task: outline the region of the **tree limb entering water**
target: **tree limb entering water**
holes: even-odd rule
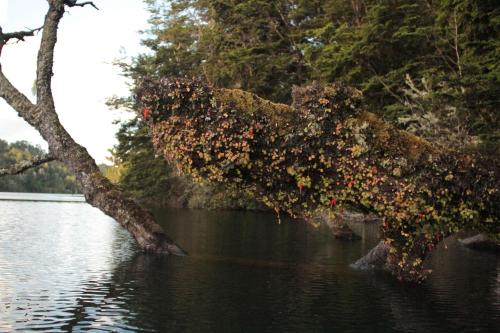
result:
[[[51,158],[62,162],[73,172],[82,190],[87,202],[113,218],[131,233],[142,250],[150,252],[181,255],[186,255],[185,251],[166,235],[160,226],[156,223],[152,213],[138,205],[135,201],[126,197],[122,191],[108,181],[101,173],[95,162],[84,147],[76,143],[59,121],[52,92],[51,84],[53,75],[54,51],[57,40],[57,34],[59,23],[65,12],[64,6],[68,2],[61,0],[48,0],[49,8],[45,18],[37,61],[36,84],[37,102],[33,103],[11,83],[0,69],[0,96],[27,122],[36,129],[48,144]],[[0,47],[4,47],[6,42],[14,38],[19,40],[32,35],[40,29],[36,29],[25,32],[5,33],[0,34]],[[77,4],[76,2],[68,5],[75,6],[94,5],[89,2]]]

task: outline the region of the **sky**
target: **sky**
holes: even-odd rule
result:
[[[52,87],[58,115],[62,124],[76,141],[85,147],[98,163],[104,163],[109,155],[108,149],[117,143],[115,136],[118,126],[113,124],[113,120],[130,118],[130,115],[123,111],[111,111],[105,104],[106,99],[114,95],[127,96],[128,92],[127,79],[120,75],[120,70],[112,64],[113,60],[124,57],[132,57],[145,50],[140,45],[141,34],[138,32],[147,28],[148,15],[142,0],[93,0],[99,11],[90,6],[70,8],[61,21],[55,53],[54,74]],[[14,85],[34,101],[32,91],[36,70],[36,57],[41,34],[27,38],[25,42],[9,44],[3,48],[0,60],[4,72]],[[46,0],[0,0],[0,24],[5,32],[29,29],[42,26],[45,13],[48,7]],[[47,149],[47,145],[35,130],[18,117],[16,112],[1,99],[0,104],[0,138],[9,142],[24,140]]]

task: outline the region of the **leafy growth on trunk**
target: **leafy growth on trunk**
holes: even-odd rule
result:
[[[149,127],[155,147],[168,161],[175,162],[198,182],[234,184],[253,193],[264,203],[278,213],[284,212],[292,216],[311,218],[316,210],[328,208],[334,213],[345,207],[357,207],[383,217],[383,236],[390,249],[387,265],[399,279],[421,282],[428,273],[423,266],[423,261],[442,238],[465,227],[478,229],[499,238],[500,195],[498,183],[499,169],[494,162],[470,155],[436,149],[431,143],[412,134],[398,129],[369,112],[363,110],[361,91],[342,85],[314,85],[293,88],[293,105],[276,104],[244,91],[231,89],[217,89],[196,80],[177,79],[143,80],[137,89],[136,98],[141,115]]]

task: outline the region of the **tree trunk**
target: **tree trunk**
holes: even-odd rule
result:
[[[134,201],[128,198],[102,175],[95,162],[85,148],[76,143],[60,123],[56,112],[51,87],[54,49],[57,39],[58,24],[64,13],[64,2],[60,0],[49,0],[49,9],[44,22],[42,38],[38,56],[36,88],[37,86],[37,103],[33,104],[11,84],[0,70],[0,97],[4,98],[18,113],[21,117],[37,130],[47,142],[51,156],[67,165],[74,174],[82,189],[87,202],[113,218],[131,233],[143,251],[181,255],[187,254],[169,238],[155,221],[153,215],[148,211],[142,208]],[[4,34],[0,31],[0,42],[2,46],[10,39],[14,38],[21,40],[26,36],[32,36],[33,32]]]
[[[382,219],[382,236],[390,250],[385,266],[401,280],[420,282],[429,274],[422,264],[441,239],[458,229],[472,228],[491,235],[499,235],[500,165],[493,159],[475,154],[441,150],[428,141],[401,130],[362,108],[360,91],[339,85],[295,87],[292,105],[275,104],[245,91],[213,88],[199,81],[165,78],[154,80],[145,78],[136,88],[136,99],[142,110],[143,119],[151,129],[153,143],[158,151],[168,160],[178,162],[181,168],[196,180],[225,183],[230,182],[251,191],[267,205],[278,213],[284,212],[292,216],[314,220],[318,209],[328,212],[334,217],[342,219],[342,212],[352,207],[374,214]],[[367,259],[381,260],[386,254],[381,244]],[[349,231],[344,227],[336,232],[340,235],[348,235]]]
[[[464,246],[473,249],[482,251],[486,251],[496,253],[500,253],[500,243],[496,242],[484,234],[479,234],[474,236],[463,239],[459,239],[459,243]]]
[[[389,246],[384,243],[384,241],[380,241],[379,243],[364,256],[349,266],[355,269],[364,270],[370,269],[376,267],[383,267],[386,263],[389,251]]]

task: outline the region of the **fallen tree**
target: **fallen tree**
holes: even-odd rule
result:
[[[43,30],[40,47],[38,52],[36,86],[37,102],[33,103],[17,89],[10,82],[0,69],[0,96],[27,122],[37,130],[48,143],[50,154],[50,158],[65,163],[74,174],[80,185],[87,202],[98,208],[106,214],[112,217],[130,232],[142,250],[161,253],[183,255],[187,254],[166,235],[160,226],[156,223],[152,214],[124,195],[118,188],[113,185],[102,175],[94,161],[85,148],[76,143],[59,121],[51,88],[54,51],[57,39],[57,32],[59,23],[65,12],[65,5],[74,6],[94,5],[90,2],[78,3],[76,1],[48,0],[49,8],[42,28],[33,30],[5,33],[0,29],[0,51],[10,40],[22,40],[26,37],[33,36],[36,31]],[[15,173],[19,170],[41,163],[25,163],[20,166],[15,166],[3,173]]]
[[[216,89],[196,80],[145,79],[136,90],[137,108],[150,128],[154,145],[168,160],[177,164],[182,172],[189,174],[198,182],[219,182],[232,184],[251,191],[263,202],[279,214],[283,212],[292,216],[311,219],[326,210],[333,215],[341,213],[345,208],[354,207],[377,214],[383,219],[382,230],[385,248],[381,244],[379,253],[386,254],[385,266],[400,279],[419,282],[429,273],[423,268],[423,261],[441,239],[463,228],[476,229],[499,239],[500,196],[498,183],[499,175],[498,162],[493,159],[488,161],[473,154],[464,154],[436,149],[430,142],[398,129],[369,112],[363,111],[360,91],[339,85],[298,87],[293,90],[293,105],[276,104],[240,90]]]
[[[477,250],[488,251],[498,253],[500,253],[500,243],[494,240],[490,239],[487,235],[483,234],[479,234],[474,236],[463,239],[458,240],[460,244],[466,247]]]

